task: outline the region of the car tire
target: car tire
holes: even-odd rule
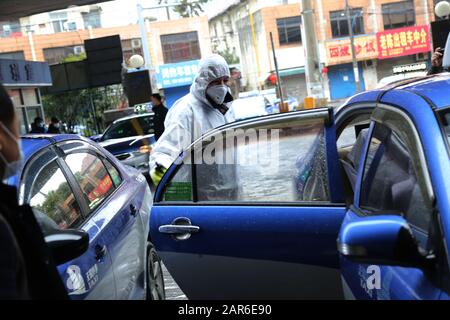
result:
[[[147,275],[147,300],[165,300],[165,294],[164,277],[162,269],[161,260],[158,255],[153,245],[148,241],[147,248],[147,271],[146,269]]]

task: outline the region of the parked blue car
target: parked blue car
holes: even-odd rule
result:
[[[152,147],[156,142],[154,135],[154,113],[145,113],[124,117],[116,120],[107,128],[103,134],[97,135],[90,138],[98,143],[103,147],[114,155],[120,161],[124,164],[134,167],[147,177],[149,176],[149,155],[152,151]]]
[[[73,299],[164,299],[164,287],[161,264],[148,235],[149,227],[149,218],[152,201],[151,193],[145,179],[136,169],[124,167],[114,156],[92,141],[73,135],[29,135],[22,137],[24,157],[24,165],[19,172],[8,180],[8,184],[16,186],[19,191],[20,202],[30,204],[42,228],[47,241],[50,242],[56,233],[71,229],[82,230],[89,235],[89,246],[85,252],[60,264],[58,269],[69,295]],[[60,250],[70,255],[75,243],[68,241]]]
[[[444,73],[359,94],[351,98],[339,109],[325,108],[270,115],[231,123],[209,132],[192,144],[168,170],[156,190],[150,223],[150,234],[158,252],[174,279],[189,298],[272,299],[276,298],[337,299],[341,298],[374,299],[448,299],[450,291],[449,272],[450,218],[450,74]],[[229,155],[232,162],[199,162],[199,156],[207,156],[212,149],[223,160]],[[235,134],[234,141],[225,141],[231,133]]]

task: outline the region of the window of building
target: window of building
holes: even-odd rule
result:
[[[88,29],[89,27],[96,28],[101,28],[101,9],[99,8],[100,9],[92,10],[86,13],[84,11],[82,14],[83,21],[85,29]]]
[[[6,52],[0,53],[0,59],[6,59],[21,60],[25,60],[24,53],[23,51],[16,51],[14,52]]]
[[[175,63],[185,61],[201,59],[201,55],[198,37],[198,33],[195,31],[193,32],[181,33],[165,35],[161,35],[161,42],[162,46],[164,63]]]
[[[296,17],[291,17],[279,19],[276,20],[277,24],[279,39],[279,45],[283,45],[295,43],[301,43],[301,31],[300,27],[301,21],[301,16],[294,16]]]
[[[3,21],[5,22],[0,22],[0,38],[5,38],[15,36],[20,36],[22,35],[20,23],[19,21]]]
[[[349,36],[348,22],[345,9],[338,11],[334,11],[330,12],[330,16],[331,28],[333,38],[344,37]],[[363,12],[362,8],[356,8],[350,10],[350,14],[353,33],[355,35],[364,34],[364,21]]]
[[[415,25],[415,13],[413,0],[404,1],[384,4],[382,6],[384,29],[392,29],[409,26]]]
[[[80,54],[80,50],[78,49],[83,48],[81,51],[82,52],[84,51],[84,47],[81,45],[76,46],[59,47],[53,48],[47,48],[43,49],[44,57],[45,61],[47,61],[50,65],[62,63],[65,59],[71,56],[75,56]]]
[[[68,16],[66,12],[53,12],[49,13],[50,17],[54,33],[62,32],[67,30],[66,22],[68,21]]]
[[[78,183],[88,202],[89,208],[93,210],[105,199],[113,192],[115,188],[112,180],[106,168],[101,160],[97,157],[89,153],[82,153],[69,154],[65,159],[68,166],[74,175]]]
[[[143,52],[141,39],[139,38],[135,38],[133,39],[126,39],[121,41],[122,45],[122,49],[124,58],[124,61],[128,61],[128,59],[132,56],[136,54],[143,56]]]

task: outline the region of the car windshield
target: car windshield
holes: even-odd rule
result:
[[[104,135],[102,140],[117,139],[135,136],[138,136],[152,134],[154,133],[153,122],[153,116],[148,116],[146,117],[140,117],[126,120],[115,123],[110,126],[106,131]]]

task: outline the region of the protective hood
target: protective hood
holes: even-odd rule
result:
[[[219,55],[215,54],[201,60],[200,65],[199,72],[196,77],[190,89],[191,94],[197,99],[209,106],[212,106],[206,97],[206,89],[211,82],[219,78],[226,76],[230,76],[229,66],[223,57]]]

